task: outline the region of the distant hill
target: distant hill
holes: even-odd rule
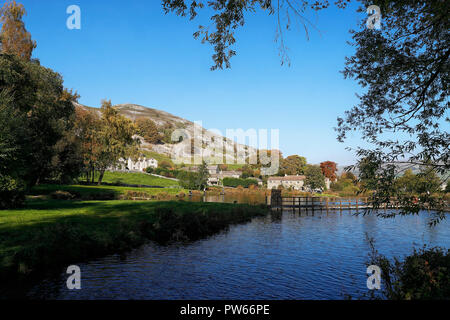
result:
[[[175,153],[182,157],[190,155],[191,149],[190,139],[194,138],[201,139],[201,150],[196,150],[196,152],[201,152],[206,158],[213,153],[213,149],[210,140],[205,133],[209,133],[209,137],[213,137],[213,139],[223,139],[225,145],[229,150],[233,150],[235,142],[229,139],[212,133],[203,128],[199,128],[194,131],[194,123],[186,119],[176,116],[164,111],[135,104],[120,104],[113,106],[119,109],[119,113],[132,120],[140,118],[148,118],[155,122],[160,127],[166,125],[170,125],[186,132],[188,136],[180,143],[170,144],[166,143],[158,144],[152,144],[145,142],[141,137],[141,146],[144,151],[151,151],[166,156],[170,156]],[[100,109],[74,103],[75,107],[84,109],[99,113]],[[256,149],[248,146],[238,144],[246,150],[251,151]],[[199,132],[203,133],[200,138]],[[232,159],[228,156],[227,161]]]

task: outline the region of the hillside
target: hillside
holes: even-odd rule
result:
[[[184,132],[185,136],[182,142],[173,144],[164,143],[158,144],[152,144],[145,142],[141,137],[141,146],[143,151],[152,152],[162,155],[165,157],[170,157],[175,153],[179,159],[184,158],[187,162],[188,157],[191,153],[191,138],[201,139],[201,150],[195,149],[196,154],[202,154],[205,159],[214,154],[211,144],[211,136],[214,140],[219,139],[223,139],[224,143],[224,147],[228,150],[234,150],[234,141],[210,132],[203,128],[198,128],[194,131],[194,123],[186,119],[176,116],[164,111],[135,104],[120,104],[114,106],[118,108],[120,114],[134,121],[139,118],[148,118],[155,122],[160,127],[167,125]],[[75,107],[90,110],[94,112],[99,112],[99,109],[75,103]],[[255,151],[255,149],[241,144],[246,151]],[[227,161],[233,160],[231,157],[227,157]]]

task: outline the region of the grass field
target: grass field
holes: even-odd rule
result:
[[[68,192],[76,196],[76,199],[89,200],[111,200],[123,198],[130,194],[137,194],[149,196],[154,196],[164,194],[175,196],[181,193],[187,193],[187,190],[180,188],[143,188],[133,187],[111,186],[74,185],[63,185],[43,184],[34,187],[32,190],[31,195],[35,196],[44,195],[50,195],[57,191],[61,191]]]
[[[173,165],[174,167],[174,164],[171,158],[170,157],[163,154],[160,154],[153,151],[148,151],[146,150],[142,152],[144,153],[146,157],[153,158],[159,162],[157,163],[162,163],[160,162],[165,161]]]
[[[149,240],[164,242],[175,240],[193,240],[210,235],[226,228],[231,224],[246,222],[255,216],[267,214],[265,207],[244,205],[215,203],[202,203],[178,201],[165,202],[151,201],[94,201],[28,200],[25,208],[21,209],[0,211],[0,280],[5,281],[26,276],[66,265],[110,253],[118,253],[140,245]]]
[[[179,185],[178,181],[162,178],[143,173],[133,172],[116,172],[106,171],[103,178],[103,182],[107,183],[120,184],[140,185],[157,186],[166,187],[177,186]],[[95,179],[98,180],[98,174],[97,172]]]

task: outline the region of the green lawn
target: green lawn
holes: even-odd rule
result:
[[[214,233],[226,228],[231,224],[248,221],[255,216],[267,214],[265,207],[244,205],[216,203],[202,203],[179,201],[164,202],[154,201],[92,201],[28,200],[25,208],[0,211],[0,281],[14,280],[14,277],[27,278],[30,273],[41,273],[52,268],[59,268],[63,266],[110,253],[121,252],[140,245],[149,240],[164,242],[171,240],[194,240]]]
[[[170,157],[163,154],[160,154],[153,151],[146,151],[148,150],[144,151],[143,152],[147,158],[153,158],[159,162],[157,163],[161,163],[162,161],[166,161],[171,164],[174,165],[172,160]]]
[[[162,178],[143,173],[133,172],[114,172],[106,171],[103,178],[103,182],[107,183],[120,184],[140,185],[157,186],[166,187],[177,186],[179,185],[178,181]],[[98,180],[98,172],[95,179]]]
[[[118,199],[121,197],[125,196],[129,193],[133,193],[150,196],[154,196],[160,194],[176,195],[182,192],[187,194],[187,190],[180,188],[143,188],[133,187],[111,186],[75,185],[63,185],[43,184],[34,187],[32,190],[31,195],[37,196],[38,195],[49,195],[57,191],[62,191],[69,192],[76,195],[77,199],[92,200],[107,200]]]

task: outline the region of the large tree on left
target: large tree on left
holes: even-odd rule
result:
[[[33,49],[36,48],[36,42],[31,39],[31,34],[26,29],[22,19],[26,14],[25,8],[22,4],[18,4],[15,0],[5,2],[2,8],[0,8],[0,21],[2,25],[0,37],[1,47],[1,53],[15,54],[24,59],[29,60],[31,59]]]
[[[41,66],[38,60],[30,60],[32,50],[35,46],[34,41],[27,45],[27,39],[31,39],[20,20],[25,12],[22,6],[11,0],[5,4],[0,11],[0,20],[3,24],[0,35],[2,43],[2,49],[0,55],[0,207],[15,206],[9,199],[45,179],[57,176],[62,177],[66,173],[58,172],[74,167],[63,164],[68,159],[74,159],[71,155],[76,153],[76,147],[71,141],[61,142],[73,125],[74,111],[73,101],[77,99],[77,95],[64,88],[62,76],[50,69]],[[78,175],[73,170],[72,175]],[[17,30],[16,34],[10,30]]]
[[[77,97],[64,89],[62,77],[50,69],[43,67],[36,61],[31,62],[12,54],[0,54],[0,90],[2,94],[2,106],[10,111],[1,113],[3,123],[20,122],[9,132],[9,136],[14,138],[15,151],[17,158],[8,170],[10,172],[16,172],[30,187],[45,178],[55,173],[53,164],[58,152],[56,145],[62,139],[73,123],[74,108],[72,100]],[[2,131],[9,127],[6,123]]]

